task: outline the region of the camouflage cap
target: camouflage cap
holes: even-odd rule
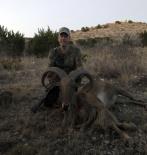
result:
[[[59,34],[63,33],[67,33],[65,34],[70,35],[70,30],[69,29],[65,27],[61,27],[59,30]]]

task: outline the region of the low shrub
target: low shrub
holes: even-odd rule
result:
[[[142,47],[147,46],[147,31],[145,31],[141,33],[140,32],[139,36],[141,40],[142,46],[144,46]]]
[[[23,66],[21,62],[21,59],[19,58],[9,58],[7,59],[1,60],[0,63],[3,68],[4,69],[9,71],[14,70],[19,70],[23,68]]]
[[[90,30],[89,29],[88,27],[82,27],[81,30],[82,32],[86,32]]]
[[[99,29],[104,28],[99,24],[94,28]]]
[[[129,22],[130,24],[134,22],[132,20],[128,20],[128,24]]]
[[[121,22],[119,21],[115,21],[115,24],[121,24]]]

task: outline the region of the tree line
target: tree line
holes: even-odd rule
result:
[[[38,57],[42,57],[47,55],[50,49],[55,47],[58,46],[58,34],[56,31],[54,32],[48,27],[46,31],[44,28],[38,29],[38,33],[35,33],[33,38],[32,38],[27,39],[26,37],[25,39],[23,34],[19,32],[19,31],[15,33],[13,30],[9,30],[5,27],[0,25],[0,55],[18,56],[27,55],[35,55]],[[147,46],[147,31],[145,31],[139,34],[139,38],[143,47],[146,46]],[[88,40],[93,43],[94,40]],[[127,42],[128,44],[128,40],[126,40]],[[87,42],[86,43],[87,45]]]
[[[28,55],[35,55],[39,57],[46,56],[51,48],[58,46],[58,34],[57,32],[53,32],[48,26],[47,30],[43,29],[44,28],[38,29],[38,33],[37,34],[36,32],[33,38],[26,39],[28,38],[24,38],[24,34],[20,33],[19,31],[15,33],[13,30],[9,31],[6,27],[0,25],[0,55],[19,56],[21,56],[25,54]]]

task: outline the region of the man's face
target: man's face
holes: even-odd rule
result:
[[[61,46],[65,46],[68,45],[68,44],[70,40],[70,36],[69,35],[65,33],[61,33],[60,35],[59,33],[58,40]]]

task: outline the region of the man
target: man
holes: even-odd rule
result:
[[[75,46],[71,41],[71,37],[69,28],[63,27],[59,29],[59,33],[58,38],[59,44],[60,46],[53,49],[49,51],[49,67],[58,67],[62,69],[67,73],[69,73],[73,70],[77,69],[77,68],[82,66],[81,55],[80,49]],[[42,103],[46,106],[49,107],[54,106],[56,102],[58,105],[57,101],[59,96],[60,90],[58,86],[56,86],[49,91],[48,90],[46,97],[43,99],[42,99],[40,103],[32,107],[32,112],[36,112]]]
[[[60,46],[55,48],[49,52],[49,66],[51,66],[58,67],[62,69],[67,73],[72,72],[70,71],[74,70],[79,67],[82,66],[81,55],[80,49],[75,46],[71,41],[71,39],[70,30],[68,28],[64,27],[63,27],[59,29],[59,32],[58,39]]]
[[[59,29],[58,40],[60,46],[53,49],[49,52],[49,67],[58,67],[62,69],[67,73],[69,73],[77,68],[82,66],[81,55],[80,49],[75,46],[71,41],[70,29],[69,31],[69,29],[65,27],[62,27]],[[59,87],[54,87],[50,92],[48,95],[49,96],[48,99],[47,106],[50,102],[50,106],[51,104],[52,106],[51,102],[52,103],[58,98],[59,94]]]

